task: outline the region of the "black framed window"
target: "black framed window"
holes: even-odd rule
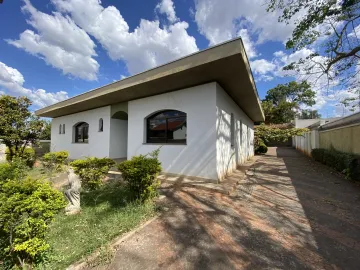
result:
[[[146,143],[159,143],[182,144],[186,144],[187,130],[187,117],[186,113],[180,111],[174,110],[166,110],[157,113],[147,118],[146,122],[147,124]]]
[[[89,124],[85,122],[81,122],[75,126],[75,142],[78,143],[88,143],[89,135],[88,137],[89,129]]]
[[[99,120],[99,132],[103,132],[103,120],[101,117]]]
[[[63,124],[62,129],[62,134],[65,134],[65,124]]]
[[[60,123],[59,128],[59,134],[62,134],[62,125]]]

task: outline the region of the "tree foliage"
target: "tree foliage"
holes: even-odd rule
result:
[[[302,119],[314,119],[321,118],[321,114],[316,110],[314,110],[304,109],[303,111],[302,109],[299,115],[299,118]]]
[[[310,85],[305,81],[298,83],[293,81],[286,84],[280,84],[273,88],[268,90],[267,94],[262,102],[262,106],[264,111],[265,117],[265,123],[270,124],[288,123],[295,118],[297,112],[296,111],[300,109],[300,105],[304,105],[311,106],[315,104],[315,92],[312,90]]]
[[[31,144],[36,145],[44,126],[44,121],[40,120],[28,110],[32,103],[27,97],[14,97],[7,95],[2,95],[0,98],[0,140],[8,147],[9,151],[10,161],[16,155],[21,157],[25,150],[25,148]]]
[[[295,20],[295,28],[290,39],[286,43],[286,48],[296,51],[305,48],[311,49],[314,52],[297,62],[290,63],[285,69],[297,71],[299,74],[307,76],[314,76],[318,79],[323,76],[327,77],[329,83],[339,84],[348,89],[359,92],[359,82],[358,75],[360,71],[360,1],[356,0],[345,0],[341,1],[333,0],[316,1],[310,0],[270,0],[268,5],[267,10],[271,12],[278,10],[283,11],[278,21],[288,23]]]
[[[266,143],[272,141],[284,142],[288,140],[290,138],[294,136],[301,136],[306,132],[309,130],[305,128],[298,128],[290,127],[287,125],[269,125],[261,124],[263,125],[255,126],[254,135],[262,140]]]
[[[39,137],[40,140],[50,140],[51,138],[51,122],[49,121],[43,121],[43,128]]]

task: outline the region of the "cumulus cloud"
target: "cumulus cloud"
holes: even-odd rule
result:
[[[0,91],[0,94],[5,94],[7,89],[11,94],[19,96],[26,96],[32,100],[34,105],[41,108],[66,99],[68,98],[68,94],[64,91],[60,91],[55,93],[50,93],[43,89],[37,89],[33,90],[22,87],[25,81],[23,75],[16,69],[8,66],[0,61],[0,87],[5,88]]]
[[[122,60],[126,63],[129,73],[134,74],[159,65],[194,52],[198,50],[195,39],[187,33],[188,23],[181,21],[171,24],[167,27],[161,28],[159,21],[150,21],[142,19],[139,25],[135,30],[131,32],[128,25],[117,8],[113,6],[103,7],[100,1],[96,0],[51,0],[59,12],[68,14],[76,24],[98,40],[112,60]],[[169,7],[170,2],[165,1]],[[167,15],[171,14],[167,9]],[[174,15],[176,16],[174,8]]]
[[[280,14],[278,12],[270,13],[266,11],[266,0],[225,0],[221,1],[215,0],[195,0],[195,22],[197,23],[199,30],[209,41],[211,45],[213,45],[230,39],[236,37],[239,33],[239,29],[245,28],[249,29],[250,34],[257,37],[257,43],[262,43],[268,40],[279,41],[284,42],[289,38],[294,28],[294,23],[292,22],[288,24],[282,23],[278,23],[278,18]]]
[[[179,20],[176,15],[175,11],[175,7],[173,1],[171,0],[163,0],[156,6],[156,10],[160,11],[159,12],[159,13],[167,15],[167,20],[168,18],[169,22],[173,23]]]
[[[252,70],[256,74],[260,74],[264,75],[265,74],[273,71],[276,69],[276,65],[270,62],[265,59],[258,59],[260,60],[255,60],[250,63]]]
[[[99,65],[93,57],[96,56],[95,47],[94,43],[84,30],[80,28],[68,17],[66,17],[57,12],[49,15],[39,11],[33,7],[29,0],[24,0],[25,4],[22,9],[24,13],[29,14],[30,17],[28,23],[37,31],[27,30],[20,34],[19,40],[7,40],[8,43],[22,49],[31,54],[35,55],[44,60],[48,64],[58,69],[62,70],[64,74],[69,74],[73,76],[88,80],[96,80]]]
[[[257,56],[257,52],[256,51],[254,42],[252,41],[248,31],[247,29],[240,29],[238,33],[238,36],[240,36],[244,44],[245,50],[249,59],[253,58]]]

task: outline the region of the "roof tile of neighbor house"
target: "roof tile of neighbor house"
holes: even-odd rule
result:
[[[185,122],[186,121],[174,121],[170,122],[170,120],[167,125],[167,129],[171,131],[175,130],[182,127]],[[166,126],[166,123],[163,123],[158,125],[155,127],[151,129],[153,130],[165,130]]]
[[[178,90],[211,82],[217,82],[232,98],[249,117],[255,122],[264,121],[264,116],[251,70],[241,38],[238,38],[233,40],[220,44],[157,67],[102,87],[92,90],[71,98],[36,111],[36,115],[44,117],[58,117],[105,106]]]

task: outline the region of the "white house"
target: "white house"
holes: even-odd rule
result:
[[[119,158],[130,158],[135,155],[148,153],[161,146],[160,159],[164,172],[180,175],[200,177],[215,180],[222,180],[226,174],[254,155],[253,142],[253,122],[264,120],[264,116],[241,38],[236,39],[169,63],[85,93],[36,111],[37,116],[52,117],[51,147],[52,151],[68,150],[71,158],[76,159],[88,156]]]

